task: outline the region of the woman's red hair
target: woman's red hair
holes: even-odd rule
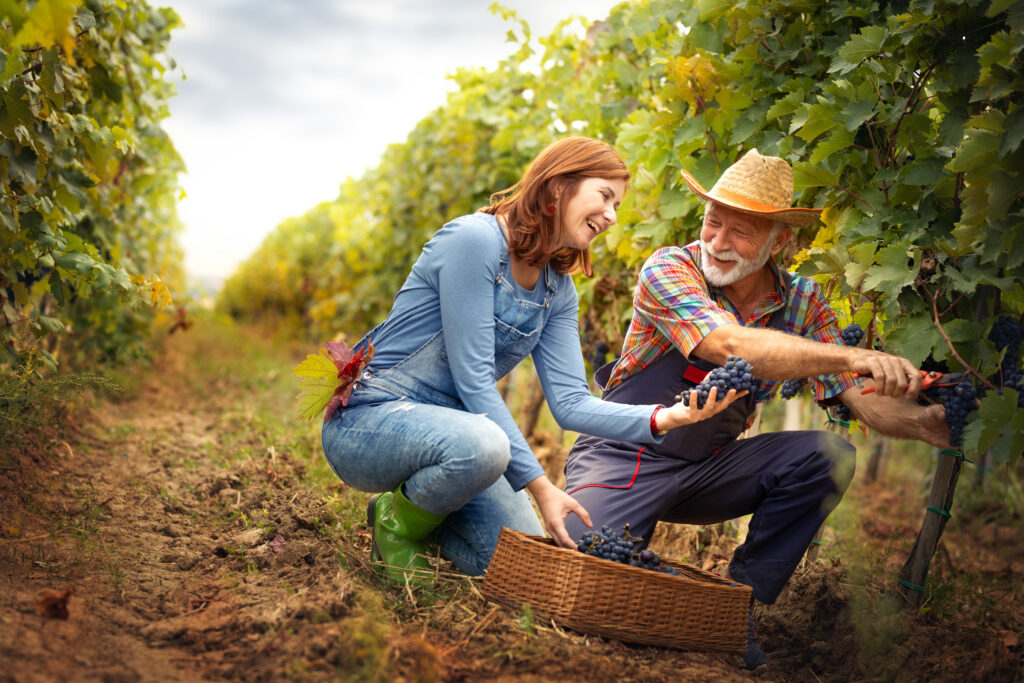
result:
[[[490,206],[482,210],[486,213],[503,216],[507,227],[510,253],[519,260],[536,267],[542,267],[550,262],[558,273],[569,273],[580,270],[588,276],[592,275],[589,249],[560,248],[558,218],[584,178],[621,179],[628,183],[630,175],[625,163],[616,151],[605,142],[581,136],[572,136],[557,141],[548,146],[535,158],[519,181],[510,188],[492,194]],[[545,210],[550,204],[557,207],[553,216]]]

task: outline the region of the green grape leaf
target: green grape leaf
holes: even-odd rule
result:
[[[851,71],[864,60],[869,58],[879,53],[888,34],[885,28],[878,26],[866,26],[859,33],[852,36],[837,52],[837,56],[828,70],[829,73],[837,73],[841,75]]]
[[[1024,451],[1024,410],[1017,408],[1018,392],[1012,389],[1004,389],[1001,395],[991,391],[982,398],[976,415],[969,421],[964,433],[963,446],[968,452],[979,453],[991,448],[996,463],[1016,460]]]

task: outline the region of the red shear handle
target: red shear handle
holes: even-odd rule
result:
[[[941,379],[942,374],[934,371],[919,370],[922,376],[922,382],[921,389],[923,390],[928,388]],[[876,388],[875,385],[861,390],[861,394],[867,394],[875,392]],[[853,378],[858,379],[863,376],[858,373],[853,373]]]

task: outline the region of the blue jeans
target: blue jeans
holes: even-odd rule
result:
[[[526,491],[515,492],[502,475],[510,458],[508,437],[492,420],[454,408],[401,399],[372,388],[355,393],[348,407],[337,412],[323,430],[323,442],[328,461],[335,473],[352,487],[365,491],[391,491],[405,481],[405,493],[411,502],[429,512],[448,515],[437,532],[442,555],[469,576],[483,574],[496,547],[501,526],[507,526],[526,533],[544,535]]]

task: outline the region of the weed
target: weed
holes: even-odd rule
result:
[[[518,620],[518,625],[522,630],[531,635],[536,634],[535,615],[531,605],[524,602],[519,611]]]

